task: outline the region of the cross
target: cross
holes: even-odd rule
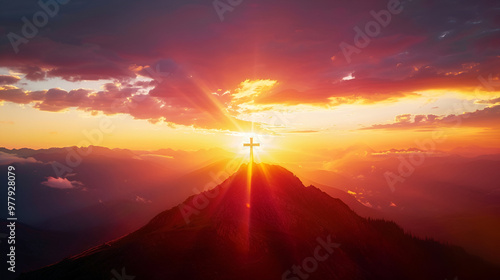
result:
[[[258,143],[253,143],[253,139],[254,138],[250,137],[250,143],[244,143],[244,147],[250,147],[250,163],[253,163],[253,147],[260,146],[260,144]]]

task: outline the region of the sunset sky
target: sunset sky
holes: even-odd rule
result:
[[[0,145],[9,148],[41,148],[91,144],[109,147],[149,150],[168,148],[189,150],[216,147],[237,152],[252,134],[264,145],[260,148],[311,151],[339,148],[361,143],[378,150],[417,148],[416,142],[431,138],[437,131],[443,137],[437,148],[445,150],[466,146],[500,147],[500,1],[367,1],[266,1],[260,0],[226,1],[189,0],[115,1],[73,1],[58,5],[56,10],[31,38],[24,36],[26,20],[33,23],[33,14],[45,10],[35,1],[7,1],[0,12]]]

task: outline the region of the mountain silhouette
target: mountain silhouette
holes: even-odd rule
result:
[[[305,187],[299,179],[287,170],[279,166],[263,164],[241,165],[237,172],[213,189],[190,197],[181,204],[159,214],[143,227],[126,236],[90,249],[53,265],[21,275],[18,279],[149,279],[291,279],[456,279],[500,279],[500,268],[468,254],[462,248],[441,244],[431,240],[421,240],[407,234],[393,222],[366,219],[359,216],[340,200],[331,197],[314,186]]]

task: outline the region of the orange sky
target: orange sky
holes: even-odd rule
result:
[[[322,1],[312,4],[293,1],[284,5],[279,1],[255,1],[221,17],[209,3],[178,3],[166,6],[161,2],[146,6],[135,3],[113,8],[113,17],[107,16],[110,8],[89,3],[88,9],[102,12],[102,17],[89,19],[76,5],[65,5],[64,16],[29,40],[15,44],[6,39],[8,34],[20,34],[21,26],[13,21],[0,21],[0,60],[0,146],[11,148],[29,147],[34,148],[91,144],[112,147],[149,150],[168,148],[189,150],[216,147],[237,151],[251,132],[264,144],[261,149],[306,150],[314,153],[327,148],[335,149],[361,143],[378,150],[415,148],[421,139],[432,139],[433,133],[442,133],[446,139],[438,147],[447,150],[462,146],[499,147],[500,92],[498,19],[491,13],[491,5],[466,3],[444,9],[436,3],[426,4],[408,1],[394,1],[398,11],[375,32],[365,29],[368,22],[377,23],[372,14],[387,8],[387,0],[365,1],[361,4],[347,1]]]
[[[379,150],[412,148],[429,139],[436,142],[438,149],[448,150],[456,147],[474,145],[498,147],[499,132],[495,114],[486,114],[484,110],[492,110],[495,106],[482,101],[495,97],[498,93],[479,89],[474,92],[440,91],[423,91],[417,96],[411,96],[388,101],[369,103],[361,101],[341,105],[325,104],[294,105],[280,104],[266,105],[258,104],[253,100],[271,89],[278,82],[270,80],[245,80],[236,89],[222,93],[207,93],[207,95],[230,95],[233,102],[225,103],[214,100],[217,110],[224,111],[228,117],[244,124],[241,129],[215,128],[205,128],[135,119],[130,114],[107,114],[100,112],[87,112],[70,107],[54,112],[37,109],[37,102],[22,104],[3,102],[0,111],[0,127],[2,131],[2,146],[10,148],[42,148],[77,145],[84,146],[91,144],[100,146],[147,150],[166,148],[189,150],[216,147],[239,153],[245,153],[241,143],[251,136],[262,143],[261,156],[273,156],[271,151],[288,150],[302,150],[314,153],[326,148],[334,149],[362,143]],[[274,156],[283,157],[287,153],[278,152]],[[432,139],[435,133],[440,133],[439,139]],[[445,121],[448,116],[453,114],[458,116]],[[251,128],[252,120],[254,125],[253,134]]]

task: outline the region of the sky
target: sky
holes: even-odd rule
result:
[[[312,152],[364,144],[378,150],[420,148],[422,142],[433,141],[443,150],[469,146],[500,147],[500,1],[386,1],[291,1],[233,0],[109,1],[51,0],[47,1],[8,1],[2,4],[0,18],[0,145],[9,148],[42,148],[92,144],[114,148],[150,150],[169,148],[188,150],[216,147],[232,150],[242,149],[242,143],[252,136],[263,144],[260,149],[302,150]]]

